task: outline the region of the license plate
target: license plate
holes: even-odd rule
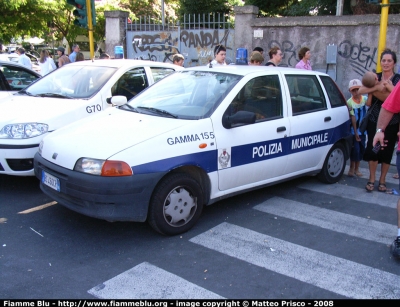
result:
[[[60,192],[60,183],[59,179],[49,174],[42,170],[42,183],[46,185],[59,192]]]

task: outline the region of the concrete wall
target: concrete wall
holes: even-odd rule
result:
[[[273,45],[278,45],[284,54],[281,66],[294,67],[299,60],[298,52],[301,47],[306,46],[311,49],[311,62],[313,70],[328,72],[340,87],[346,98],[350,97],[348,90],[348,84],[350,80],[356,78],[360,79],[366,71],[375,71],[378,58],[377,51],[380,27],[380,15],[322,16],[269,18],[257,18],[258,8],[254,6],[235,7],[235,48],[244,47],[250,52],[257,46],[262,47],[268,61],[268,51]],[[400,15],[389,15],[387,30],[386,47],[394,50],[399,58],[400,54]],[[327,48],[329,44],[337,46],[336,59],[337,65],[327,65]]]
[[[106,30],[105,28],[106,37],[105,44],[106,48],[105,52],[109,54],[113,58],[115,57],[114,48],[116,46],[124,46],[124,56],[126,59],[125,37],[126,39],[126,21],[130,13],[123,11],[105,11],[104,13],[106,20]]]

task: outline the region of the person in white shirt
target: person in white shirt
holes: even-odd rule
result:
[[[18,63],[30,69],[32,69],[32,64],[30,58],[25,55],[25,49],[23,48],[18,48],[16,51],[16,52],[19,56]]]
[[[54,61],[50,56],[49,58],[49,54],[47,50],[43,49],[40,54],[40,58],[38,62],[38,63],[41,69],[41,72],[42,76],[43,76],[56,69],[56,66]]]
[[[220,66],[227,65],[225,61],[226,55],[226,47],[220,44],[216,46],[215,45],[214,51],[215,59],[210,62],[209,66],[211,67],[216,66]]]

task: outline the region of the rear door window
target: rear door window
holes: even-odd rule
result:
[[[327,107],[324,93],[316,76],[310,75],[285,75],[288,85],[290,93],[292,110],[292,114],[295,115],[303,114],[316,111],[325,110]]]
[[[320,76],[322,82],[328,95],[331,105],[332,108],[346,105],[346,101],[342,93],[335,82],[328,76]]]

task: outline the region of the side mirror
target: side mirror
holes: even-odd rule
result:
[[[252,112],[246,111],[239,111],[233,115],[229,116],[230,115],[224,115],[222,121],[224,128],[229,129],[235,124],[251,124],[255,123],[256,119],[256,114]]]
[[[106,99],[106,101],[107,103],[115,106],[119,106],[123,105],[127,103],[127,98],[124,96],[114,96]]]

